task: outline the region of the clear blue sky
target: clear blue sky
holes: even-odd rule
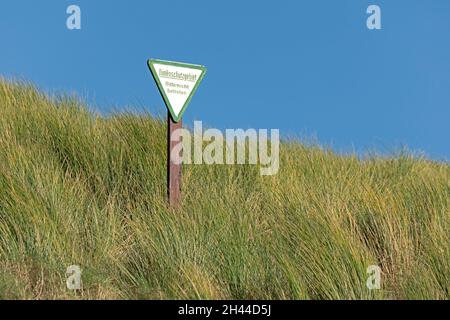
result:
[[[3,0],[0,11],[0,75],[30,80],[46,91],[71,91],[83,96],[100,111],[131,106],[147,109],[155,114],[165,114],[165,108],[146,66],[148,57],[202,64],[208,68],[208,73],[185,113],[184,122],[191,125],[193,120],[202,120],[206,126],[223,128],[279,128],[284,136],[316,136],[320,142],[337,150],[362,152],[374,149],[388,153],[405,144],[412,150],[421,150],[434,159],[450,160],[450,4],[449,0],[397,0],[393,1],[371,0],[246,1],[174,0],[167,1],[45,0],[39,1]],[[66,7],[71,4],[80,5],[82,14],[82,29],[70,31],[66,27]],[[380,5],[382,12],[382,30],[369,31],[366,26],[368,4]]]

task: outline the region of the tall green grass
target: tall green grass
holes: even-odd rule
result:
[[[182,210],[173,211],[167,208],[165,196],[166,162],[166,131],[164,122],[148,115],[118,114],[106,117],[93,114],[75,98],[48,98],[29,85],[0,81],[0,299],[183,299],[187,298],[222,299],[448,299],[450,295],[450,168],[448,163],[438,163],[404,154],[390,157],[371,157],[361,161],[356,155],[342,156],[316,146],[307,147],[297,142],[285,142],[281,144],[280,171],[276,176],[260,177],[258,168],[251,166],[184,166]],[[66,267],[75,264],[82,267],[82,291],[72,292],[66,288]],[[366,286],[368,265],[379,265],[382,270],[382,290],[369,290]]]

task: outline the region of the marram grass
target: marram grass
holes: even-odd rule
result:
[[[119,114],[104,117],[92,113],[75,98],[48,98],[29,85],[0,81],[0,299],[360,299],[450,299],[450,165],[404,154],[390,157],[372,157],[362,160],[355,155],[341,156],[317,146],[307,147],[298,142],[283,142],[280,149],[280,172],[274,176],[260,176],[257,168],[250,166],[184,166],[182,210],[172,211],[167,208],[165,196],[166,131],[164,122],[147,115]],[[82,269],[83,289],[75,293],[66,288],[66,267],[78,264]],[[381,290],[370,290],[366,287],[367,269],[372,264],[382,268]]]

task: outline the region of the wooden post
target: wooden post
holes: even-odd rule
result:
[[[182,120],[176,123],[172,119],[170,112],[168,112],[168,127],[167,131],[168,135],[167,152],[167,178],[168,196],[169,206],[173,208],[179,207],[181,202],[181,179],[182,171],[181,169],[182,165],[173,163],[171,157],[171,153],[173,149],[180,141],[172,141],[171,138],[173,132],[178,129],[182,127]]]

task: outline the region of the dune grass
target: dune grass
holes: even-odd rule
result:
[[[165,123],[148,115],[118,114],[105,117],[94,114],[75,98],[48,98],[29,85],[0,81],[0,299],[340,299],[450,299],[450,165],[404,154],[388,157],[372,157],[362,160],[355,155],[342,156],[317,146],[305,146],[298,142],[283,142],[280,149],[280,172],[274,176],[260,176],[258,166],[184,166],[182,210],[173,211],[167,208],[165,196],[166,162]],[[66,288],[66,268],[74,264],[82,267],[82,291],[74,292]],[[372,264],[382,268],[381,290],[370,290],[366,287],[367,269]]]

